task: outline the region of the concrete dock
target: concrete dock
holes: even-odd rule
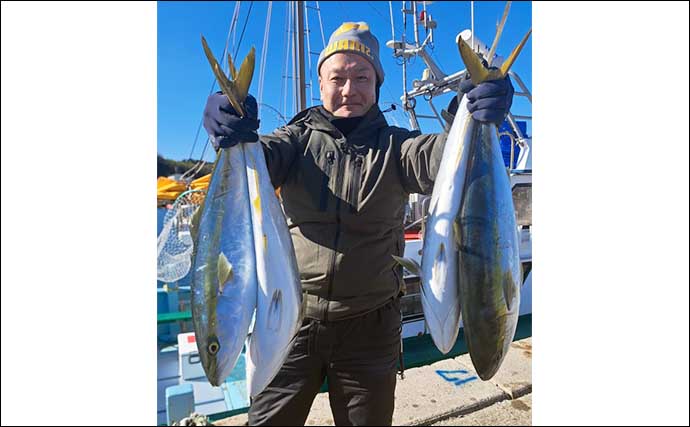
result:
[[[395,396],[395,410],[393,418],[393,425],[532,425],[532,372],[531,367],[532,337],[512,342],[511,348],[496,375],[490,381],[482,381],[475,372],[468,354],[443,360],[429,365],[406,370],[404,380],[398,379]],[[321,393],[316,397],[305,425],[334,425],[327,393]],[[216,421],[213,425],[235,426],[247,423],[247,414],[241,414]]]

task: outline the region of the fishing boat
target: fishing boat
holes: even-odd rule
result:
[[[205,415],[212,421],[246,412],[249,405],[246,387],[244,353],[231,374],[220,387],[213,387],[206,379],[196,347],[191,319],[190,280],[188,275],[172,282],[158,281],[158,343],[157,416],[158,424],[170,424],[194,412]],[[414,40],[405,40],[406,27],[401,40],[389,40],[386,45],[403,66],[403,93],[399,101],[408,118],[410,128],[423,129],[420,120],[436,120],[444,127],[450,127],[446,110],[438,111],[433,102],[438,97],[456,89],[466,70],[446,74],[428,52],[429,43],[433,40],[436,24],[425,2],[403,2],[403,22],[412,21]],[[532,116],[509,114],[499,131],[506,167],[510,177],[520,239],[520,258],[523,273],[518,326],[514,340],[531,336],[532,290],[532,218],[531,211],[532,177],[532,137],[528,135],[526,124]],[[468,353],[462,331],[453,348],[444,355],[434,345],[426,325],[422,308],[419,276],[404,270],[405,294],[402,298],[404,364],[407,369]],[[318,1],[313,7],[302,1],[291,2],[289,22],[292,28],[293,53],[297,52],[297,69],[294,75],[298,112],[306,107],[305,50],[303,16],[309,9],[320,13]],[[430,197],[414,194],[409,199],[405,221],[405,257],[421,262],[423,228]],[[176,180],[159,180],[158,234],[162,232],[166,221],[165,217],[177,198],[186,191],[203,191],[207,176],[191,181],[195,173],[188,173]],[[426,67],[419,79],[407,82],[407,65],[412,58],[420,58]],[[531,106],[531,93],[518,74],[511,70],[510,75],[516,89],[515,96],[526,98]],[[468,29],[460,35],[486,57],[491,57],[490,49]],[[428,102],[432,115],[419,114],[417,102]],[[425,38],[420,37],[419,30],[425,31]]]

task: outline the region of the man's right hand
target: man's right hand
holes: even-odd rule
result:
[[[239,143],[254,142],[258,141],[258,135],[256,131],[259,127],[257,100],[249,94],[244,103],[245,117],[239,117],[239,113],[232,107],[227,97],[222,92],[218,92],[211,95],[207,101],[203,116],[203,124],[216,151],[221,148],[229,148]]]

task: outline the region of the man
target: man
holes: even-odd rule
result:
[[[379,91],[385,76],[379,58],[379,44],[366,23],[343,23],[331,36],[318,61],[319,83],[323,104],[298,113],[288,125],[259,138],[256,101],[252,96],[245,100],[247,115],[240,119],[224,95],[217,93],[209,98],[204,114],[204,124],[216,148],[257,140],[262,144],[273,186],[281,188],[282,201],[295,248],[306,307],[305,318],[293,348],[284,365],[269,386],[250,403],[249,425],[303,425],[316,395],[326,378],[335,424],[340,425],[392,425],[397,364],[401,345],[401,316],[399,298],[403,285],[401,270],[390,255],[402,256],[404,249],[403,218],[410,193],[431,194],[447,134],[425,134],[388,125],[377,105]],[[509,79],[484,83],[476,87],[467,79],[460,88],[471,102],[469,108],[476,120],[501,123],[512,102],[513,89]]]

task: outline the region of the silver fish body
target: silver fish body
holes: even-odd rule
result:
[[[501,153],[496,125],[475,122],[470,116],[467,120],[465,139],[467,161],[462,203],[454,224],[458,247],[458,281],[462,306],[463,331],[471,359],[479,377],[486,381],[497,372],[514,337],[519,312],[521,268],[519,253],[519,241],[509,177]]]
[[[248,341],[246,357],[247,386],[249,395],[254,397],[266,388],[281,368],[291,349],[302,321],[302,301],[301,284],[293,245],[282,208],[270,180],[261,144],[244,144],[245,150],[254,234],[257,268],[258,288],[256,314],[253,329]]]
[[[222,384],[232,371],[242,350],[255,307],[257,290],[256,265],[244,154],[241,147],[231,147],[220,150],[195,230],[194,256],[192,266],[191,298],[193,321],[198,350],[204,370],[210,383],[215,386]]]
[[[424,231],[421,274],[422,305],[428,327],[433,340],[438,349],[445,354],[451,350],[456,341],[459,331],[461,316],[459,289],[457,283],[457,246],[454,234],[453,224],[461,203],[466,166],[465,145],[465,128],[468,124],[469,114],[465,106],[467,102],[464,98],[448,134],[433,190],[429,207],[429,214]]]

